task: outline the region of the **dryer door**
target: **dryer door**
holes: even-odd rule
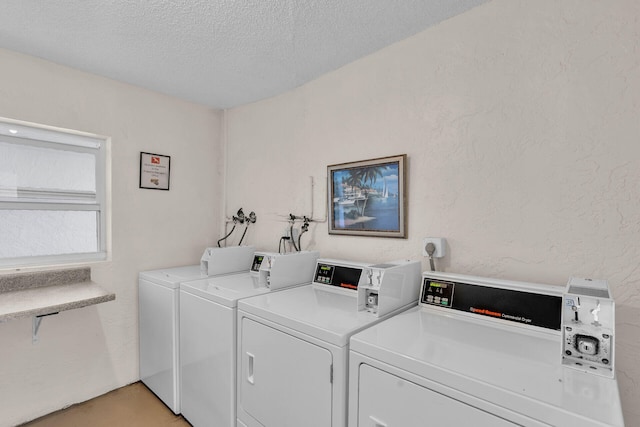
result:
[[[452,427],[463,426],[486,427],[511,427],[517,425],[508,421],[413,383],[404,379],[362,363],[359,368],[358,409],[358,420],[357,427],[416,427],[433,426]]]
[[[244,411],[265,427],[331,427],[332,405],[332,385],[331,380],[332,356],[329,350],[246,318],[242,318],[242,343],[241,343],[238,409]]]

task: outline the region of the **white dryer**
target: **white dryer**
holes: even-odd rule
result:
[[[244,298],[265,294],[293,286],[309,284],[312,280],[318,252],[303,251],[284,254],[256,253],[251,272],[186,282],[180,284],[180,358],[182,414],[194,427],[235,427],[236,397],[236,346],[237,318],[236,313],[238,301]]]
[[[322,259],[317,261],[313,284],[242,300],[238,303],[238,354],[237,405],[238,425],[250,427],[345,427],[347,419],[347,387],[348,347],[350,336],[416,304],[420,279],[420,263],[403,261],[375,265]]]
[[[200,265],[195,265],[139,272],[139,365],[141,381],[152,391],[176,414],[180,413],[179,378],[179,286],[180,282],[241,271],[248,271],[256,248],[249,246],[240,247],[207,248],[203,254]]]
[[[349,427],[421,427],[426,425],[447,426],[600,426],[624,426],[616,380],[593,372],[580,371],[562,365],[561,313],[564,287],[550,286],[441,273],[425,272],[418,306],[351,337],[349,415]]]

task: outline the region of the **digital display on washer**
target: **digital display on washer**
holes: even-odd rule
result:
[[[254,255],[253,263],[252,264],[251,271],[256,272],[258,272],[260,269],[262,262],[264,258],[264,255]]]
[[[455,283],[451,282],[439,281],[427,279],[424,279],[423,293],[421,299],[421,303],[436,305],[444,307],[451,307],[453,299],[453,294],[455,287]]]
[[[314,278],[314,282],[327,285],[348,289],[356,290],[362,273],[362,269],[335,265],[323,263],[318,263]]]

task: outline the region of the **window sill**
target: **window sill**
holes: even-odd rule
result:
[[[37,317],[53,314],[63,311],[80,308],[114,300],[116,294],[109,292],[90,280],[90,268],[63,270],[46,272],[6,275],[0,277],[0,323],[13,319],[32,316]]]

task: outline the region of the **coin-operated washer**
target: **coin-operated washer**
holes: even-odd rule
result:
[[[139,272],[139,359],[140,377],[143,383],[153,392],[176,414],[180,413],[179,378],[179,286],[180,282],[244,271],[248,271],[256,248],[248,245],[219,248],[206,248],[203,254],[199,265],[194,265]]]
[[[563,348],[579,349],[590,357],[599,354],[590,344],[584,344],[579,337],[563,338],[563,313],[573,313],[571,298],[562,287],[434,272],[424,272],[419,305],[352,337],[349,372],[349,427],[389,426],[420,427],[427,425],[448,426],[468,425],[492,427],[511,426],[624,426],[618,387],[616,379],[600,375],[593,368],[575,369],[561,362]],[[603,330],[585,332],[570,320],[573,331],[580,329],[580,336],[603,336]],[[597,309],[597,304],[586,303],[580,296],[581,310]],[[600,296],[600,307],[603,314],[604,297]]]
[[[597,280],[577,278],[571,278],[568,283],[564,299],[563,310],[563,364],[578,369],[597,373],[609,377],[614,377],[615,372],[614,363],[613,344],[615,324],[615,305],[613,300],[610,296],[608,284],[605,280]]]
[[[195,427],[208,426],[235,427],[236,383],[236,365],[237,303],[242,299],[258,295],[275,293],[288,287],[309,284],[312,280],[316,261],[319,256],[318,252],[301,251],[284,254],[256,252],[250,272],[185,282],[180,285],[180,361],[182,408],[182,415]]]
[[[238,426],[253,427],[279,427],[294,426],[317,427],[345,427],[347,419],[347,370],[350,336],[417,304],[418,291],[420,284],[420,262],[400,261],[377,265],[336,260],[320,259],[317,263],[312,284],[275,293],[241,300],[238,304],[238,362],[237,404]]]

